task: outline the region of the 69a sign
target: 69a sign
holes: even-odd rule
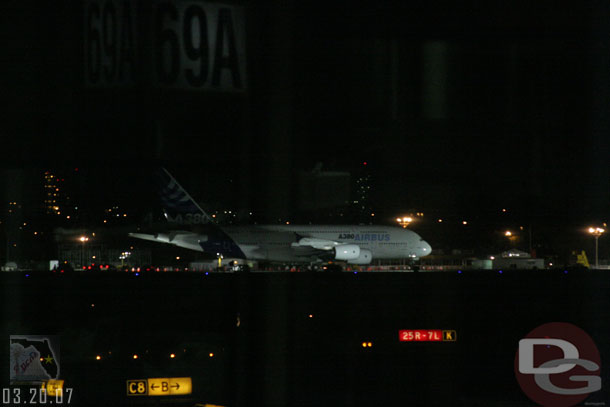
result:
[[[145,78],[145,82],[152,80],[152,85],[167,88],[198,90],[244,91],[246,87],[245,15],[242,7],[190,0],[139,2],[132,0],[87,0],[85,4],[84,29],[85,83],[89,86],[113,86],[130,84]]]
[[[158,84],[164,86],[196,89],[245,90],[245,41],[243,9],[239,7],[209,3],[187,1],[179,2],[159,2],[154,5],[153,38],[155,76]]]
[[[599,351],[590,336],[583,330],[571,324],[554,322],[542,325],[532,331],[523,339],[519,340],[519,348],[515,358],[515,375],[522,390],[531,400],[545,407],[569,407],[580,403],[591,394],[601,390],[602,384],[600,374],[601,365]]]
[[[128,85],[134,83],[135,55],[136,51],[135,44],[135,8],[132,2],[127,0],[90,0],[85,2],[84,9],[84,71],[85,83],[90,87],[116,85]]]

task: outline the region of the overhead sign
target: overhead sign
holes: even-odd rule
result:
[[[180,377],[178,378],[153,378],[134,380],[127,380],[127,396],[164,396],[187,395],[192,393],[192,381],[190,377]]]
[[[85,83],[90,87],[128,85],[134,83],[135,75],[135,55],[136,51],[135,44],[135,9],[133,1],[123,0],[86,0],[84,8],[84,73]]]
[[[177,0],[173,1],[159,0],[149,3],[132,0],[86,0],[84,8],[84,72],[85,84],[90,87],[112,87],[143,83],[165,88],[196,90],[241,91],[246,90],[246,57],[245,14],[243,7],[193,0]]]
[[[238,91],[245,89],[245,22],[243,8],[239,7],[198,1],[180,1],[174,2],[158,1],[153,12],[153,44],[154,54],[153,62],[156,81],[159,86],[189,89],[231,90]]]
[[[457,340],[457,335],[455,330],[426,330],[419,329],[415,330],[399,330],[399,341],[404,342],[453,342]]]

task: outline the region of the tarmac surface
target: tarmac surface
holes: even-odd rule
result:
[[[70,405],[139,405],[308,406],[332,405],[349,406],[444,406],[533,406],[515,379],[515,357],[519,341],[535,328],[548,322],[568,322],[588,332],[601,354],[602,390],[589,396],[587,403],[610,403],[608,368],[610,360],[610,272],[598,270],[514,270],[410,273],[175,273],[128,273],[108,272],[61,274],[46,272],[22,272],[0,273],[3,336],[5,352],[1,352],[2,388],[11,390],[19,386],[9,384],[9,335],[56,335],[60,341],[60,377],[65,380],[64,387],[74,389]],[[129,395],[129,380],[184,377],[192,379],[191,395]],[[399,330],[427,330],[454,331],[454,341],[410,342],[399,341]]]

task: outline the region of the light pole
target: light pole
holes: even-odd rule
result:
[[[605,229],[597,227],[590,227],[588,230],[589,233],[595,237],[595,265],[596,269],[599,268],[598,257],[598,240],[601,235],[605,232]]]
[[[81,249],[81,267],[84,266],[84,251],[85,241],[86,243],[89,239],[89,238],[85,236],[82,236],[78,239],[80,240],[82,244]]]
[[[414,220],[410,217],[404,217],[400,218],[396,218],[396,220],[403,228],[405,228]]]

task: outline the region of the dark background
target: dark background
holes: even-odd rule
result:
[[[87,165],[103,173],[109,167],[120,167],[125,178],[132,178],[134,168],[163,164],[188,168],[199,189],[213,195],[216,183],[235,178],[242,203],[270,217],[285,217],[294,212],[294,174],[322,161],[327,169],[354,171],[366,159],[375,178],[374,199],[378,210],[389,213],[406,207],[457,212],[516,207],[523,213],[541,215],[549,213],[592,220],[602,217],[608,201],[608,167],[603,152],[607,150],[608,69],[606,4],[600,1],[568,2],[487,2],[438,2],[419,4],[408,2],[334,2],[330,5],[290,2],[242,2],[246,10],[248,92],[235,94],[158,89],[146,81],[146,69],[139,67],[134,86],[90,89],[83,82],[83,2],[42,3],[29,1],[4,6],[2,74],[4,81],[3,166],[30,166]],[[112,183],[103,182],[97,189],[112,188]]]

